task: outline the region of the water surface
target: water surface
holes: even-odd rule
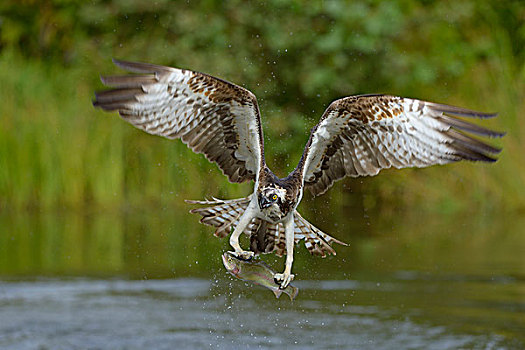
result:
[[[332,349],[346,348],[373,349],[448,349],[463,348],[486,349],[517,349],[525,347],[525,227],[518,217],[455,218],[445,221],[436,218],[354,218],[341,221],[329,231],[349,243],[350,247],[336,247],[338,255],[324,259],[310,257],[304,248],[299,248],[294,269],[300,293],[293,303],[284,294],[279,300],[268,290],[236,280],[226,273],[220,261],[221,252],[228,249],[227,242],[213,237],[210,228],[198,225],[195,217],[166,211],[151,213],[94,213],[88,216],[71,213],[1,215],[0,256],[0,349],[84,349],[263,348]],[[277,269],[282,269],[283,259],[265,257]]]

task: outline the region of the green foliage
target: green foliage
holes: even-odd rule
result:
[[[268,163],[280,176],[291,170],[298,160],[309,131],[329,103],[336,98],[359,93],[381,92],[415,97],[490,111],[500,111],[502,117],[490,125],[508,131],[501,160],[493,166],[470,164],[414,171],[386,172],[377,178],[361,181],[349,180],[336,186],[331,205],[356,201],[363,207],[384,209],[424,205],[440,211],[469,210],[473,207],[524,207],[525,167],[522,156],[525,136],[524,114],[525,48],[524,5],[519,1],[458,1],[454,2],[402,0],[390,1],[334,1],[309,3],[275,0],[266,2],[212,1],[185,2],[104,0],[87,2],[78,0],[19,1],[7,0],[0,4],[0,153],[0,199],[4,206],[81,207],[93,204],[104,206],[137,205],[145,201],[164,205],[184,198],[211,195],[234,197],[246,194],[250,185],[238,187],[227,184],[215,167],[180,144],[145,135],[113,117],[93,109],[90,103],[94,90],[102,88],[97,76],[102,73],[115,73],[110,57],[178,66],[206,72],[243,85],[258,95],[263,117]],[[348,189],[363,196],[352,196]]]

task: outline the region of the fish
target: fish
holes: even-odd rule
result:
[[[233,252],[227,251],[222,256],[223,263],[227,271],[236,278],[256,284],[267,288],[271,290],[278,299],[282,293],[287,294],[293,302],[299,291],[298,288],[290,284],[282,290],[279,283],[277,283],[274,277],[275,271],[263,261],[257,258],[252,258],[248,260],[241,259],[233,255]]]

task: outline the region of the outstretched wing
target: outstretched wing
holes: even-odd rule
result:
[[[382,169],[389,168],[422,167],[453,162],[464,159],[476,161],[496,161],[489,155],[497,153],[501,150],[469,135],[474,134],[491,137],[500,137],[504,135],[470,123],[456,117],[470,117],[487,118],[496,116],[466,109],[412,99],[383,95],[363,95],[343,98],[333,102],[324,113],[319,123],[313,128],[299,165],[303,175],[304,184],[315,196],[324,193],[335,181],[348,175],[354,177],[375,175]]]
[[[111,111],[118,111],[121,117],[138,128],[152,134],[172,139],[179,138],[195,152],[204,154],[208,160],[215,162],[231,182],[242,182],[255,179],[264,160],[263,140],[259,110],[256,98],[251,92],[239,86],[205,74],[192,71],[143,63],[137,63],[114,60],[115,64],[123,69],[140,74],[102,77],[102,82],[113,89],[96,93],[94,106]]]

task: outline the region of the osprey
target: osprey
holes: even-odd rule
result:
[[[496,115],[446,105],[387,95],[365,95],[345,97],[332,102],[313,129],[297,167],[285,178],[278,178],[266,165],[259,109],[255,95],[246,89],[218,78],[198,72],[144,63],[137,63],[114,60],[115,65],[135,74],[101,77],[102,82],[113,89],[97,93],[93,105],[108,111],[118,111],[123,119],[148,133],[172,139],[180,139],[194,151],[215,162],[231,182],[255,181],[254,192],[246,198],[230,200],[192,201],[186,202],[207,205],[190,211],[202,215],[201,223],[216,227],[215,236],[225,237],[233,230],[229,240],[236,256],[249,260],[254,254],[275,252],[278,256],[287,255],[284,272],[275,276],[284,289],[293,278],[292,269],[294,244],[303,238],[310,253],[317,255],[335,254],[332,243],[346,244],[323,232],[304,219],[296,210],[306,187],[315,197],[327,191],[335,181],[344,177],[372,176],[387,168],[423,167],[463,160],[495,162],[494,156],[500,150],[469,134],[500,138],[503,134],[476,125],[457,117],[491,118]],[[243,250],[238,242],[242,232],[250,236],[250,251]]]

